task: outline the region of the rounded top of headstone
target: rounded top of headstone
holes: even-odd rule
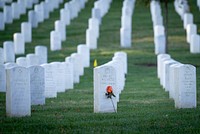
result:
[[[27,54],[26,57],[30,57],[37,56],[35,54],[31,53],[29,54]]]
[[[15,67],[19,66],[15,63],[12,63],[11,62],[4,64],[4,65],[6,69],[10,69],[14,67]]]
[[[3,45],[4,43],[4,45],[13,44],[13,41],[4,41]]]

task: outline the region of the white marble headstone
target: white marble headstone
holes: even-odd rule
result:
[[[65,26],[70,24],[70,14],[69,10],[64,8],[65,9],[61,9],[60,12],[60,19],[65,25]]]
[[[71,11],[72,13],[71,8],[68,2],[67,1],[64,5],[64,8],[66,12],[67,12],[69,16],[67,17],[69,17],[69,21],[72,19],[72,15]],[[69,24],[70,24],[71,23],[69,23]]]
[[[126,48],[130,48],[131,46],[132,39],[131,38],[131,30],[129,29],[121,28],[120,31],[120,43],[121,47]]]
[[[155,39],[154,43],[155,41],[155,54],[162,54],[166,53],[166,39],[165,35],[162,35],[154,37],[154,41]]]
[[[27,58],[25,57],[18,57],[16,60],[16,62],[18,66],[27,67]]]
[[[4,62],[15,62],[15,56],[14,47],[14,43],[11,41],[6,41],[3,43],[4,53]]]
[[[128,64],[127,53],[126,53],[122,51],[117,51],[119,52],[116,52],[115,51],[114,56],[118,57],[122,57],[121,58],[123,62],[123,67],[124,65],[123,69],[124,67],[124,73],[127,74],[128,70]]]
[[[18,66],[17,64],[12,62],[9,62],[4,64],[6,70],[7,69],[8,69]]]
[[[50,36],[50,47],[51,51],[61,50],[62,46],[61,41],[60,33],[56,31],[51,31]]]
[[[186,13],[185,12],[183,21],[184,27],[185,30],[188,24],[193,24],[193,15],[190,13]]]
[[[19,9],[20,11],[19,6],[17,2],[13,2],[11,6],[12,8],[12,15],[13,19],[19,19],[20,18],[20,14]]]
[[[50,64],[43,64],[40,66],[44,67],[45,75],[45,98],[52,98],[57,97],[57,93],[55,81],[54,76],[54,69],[52,65]]]
[[[55,80],[56,90],[58,92],[65,92],[65,69],[64,71],[65,67],[61,62],[52,62],[51,64],[53,68],[54,82]]]
[[[89,22],[89,26],[88,26],[90,30],[91,28],[94,32],[94,35],[92,35],[97,37],[95,38],[99,38],[99,23],[98,19],[94,18],[90,18],[88,22]]]
[[[101,23],[101,13],[100,9],[96,8],[93,8],[92,11],[92,18],[94,18],[98,19],[100,25]]]
[[[132,27],[132,17],[126,16],[122,16],[121,19],[121,28],[128,29],[130,29],[131,31]]]
[[[63,22],[59,20],[58,20],[56,21],[55,22],[55,31],[59,33],[62,41],[65,41],[66,39],[66,30],[65,26]]]
[[[177,97],[175,103],[175,107],[178,108],[196,108],[197,104],[197,100],[196,83],[196,68],[194,66],[185,64],[185,65],[180,66],[178,76],[179,76],[178,81],[176,84],[178,84],[176,93],[178,93],[176,97]]]
[[[26,4],[25,6],[26,2],[25,1],[27,0],[18,0],[17,3],[18,1],[20,12],[21,14],[25,14],[26,12],[26,6],[25,8]]]
[[[196,24],[188,24],[187,27],[186,31],[187,35],[187,42],[190,43],[191,37],[193,34],[197,34],[197,28]]]
[[[20,33],[15,33],[13,37],[14,37],[14,46],[15,54],[24,54],[25,52],[25,45],[24,36]]]
[[[27,42],[31,42],[32,40],[32,30],[31,23],[27,22],[23,22],[22,24],[21,22],[21,32],[24,37],[24,41]]]
[[[27,67],[37,65],[39,65],[39,56],[38,56],[34,54],[27,54],[26,57],[27,63]]]
[[[84,70],[83,61],[81,55],[77,53],[72,53],[71,55],[72,59],[77,63],[74,64],[77,64],[77,69],[79,76],[85,75],[84,74]]]
[[[12,11],[12,7],[10,6],[6,6],[8,5],[4,6],[3,10],[4,12],[4,21],[6,24],[10,24],[13,23]]]
[[[190,52],[193,53],[200,53],[200,35],[194,34],[192,36],[191,34],[190,48]]]
[[[44,21],[44,9],[42,5],[40,4],[38,4],[34,6],[34,9],[37,15],[38,21],[40,23]]]
[[[175,89],[178,87],[175,87],[178,80],[178,76],[177,78],[178,75],[175,75],[175,70],[179,69],[179,66],[183,65],[179,63],[176,64],[174,64],[170,65],[169,74],[169,79],[170,77],[169,82],[169,98],[175,99]]]
[[[95,36],[94,38],[95,32],[95,30],[91,29],[87,29],[86,32],[86,45],[91,49],[96,49],[97,47],[97,37]]]
[[[165,29],[163,25],[157,25],[155,26],[154,27],[154,37],[162,35],[165,35]]]
[[[48,51],[46,46],[36,46],[35,49],[35,56],[36,54],[39,58],[39,64],[42,64],[47,63],[48,55]]]
[[[177,64],[178,64],[178,62],[172,59],[168,60],[167,60],[163,62],[164,66],[163,64],[163,86],[165,90],[165,91],[169,91],[170,86],[170,82],[169,82],[171,78],[170,77],[170,65]]]
[[[50,10],[50,6],[49,2],[45,2],[47,1],[41,3],[42,7],[43,5],[44,11],[44,19],[48,19],[49,17]]]
[[[41,105],[45,104],[45,75],[44,68],[40,66],[31,66],[30,68],[29,66],[30,76],[30,85],[31,101],[31,105]]]
[[[95,68],[94,69],[94,111],[95,113],[99,113],[116,112],[117,110],[117,99],[114,97],[113,96],[111,101],[111,99],[106,97],[105,92],[106,94],[106,89],[108,86],[112,86],[113,88],[113,93],[116,94],[116,75],[116,71],[114,67],[110,66],[100,66]]]
[[[80,54],[83,62],[82,62],[84,67],[89,67],[90,65],[90,51],[89,47],[84,44],[80,45],[79,44],[77,48],[78,54]]]
[[[70,62],[72,64],[73,68],[73,83],[79,83],[80,81],[79,74],[79,70],[78,72],[79,67],[77,66],[79,66],[79,62],[76,62],[78,61],[74,58],[70,57],[66,57],[65,60],[65,62]]]
[[[65,70],[64,68],[65,74],[65,88],[66,90],[71,89],[75,88],[74,87],[73,78],[73,67],[72,63],[68,62],[62,62],[63,66],[64,64]]]
[[[161,60],[164,58],[168,58],[172,57],[168,54],[161,54],[157,55],[157,77],[160,78],[161,76]]]
[[[32,10],[28,12],[28,22],[31,24],[32,28],[37,28],[38,26],[38,20],[37,13],[34,11]]]
[[[9,69],[8,69],[6,73],[7,77],[7,81],[6,100],[6,112],[7,116],[11,117],[15,117],[30,116],[31,114],[31,107],[30,88],[30,76],[29,69],[22,67],[14,67]]]
[[[26,4],[25,2],[26,8],[30,9],[31,7],[32,9],[33,1],[33,0],[26,0]]]

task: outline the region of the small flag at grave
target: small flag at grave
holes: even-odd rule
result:
[[[94,65],[92,66],[97,67],[97,60],[95,58],[94,63]]]

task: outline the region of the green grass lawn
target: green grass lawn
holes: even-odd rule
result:
[[[91,67],[85,69],[85,74],[81,78],[80,83],[75,85],[74,89],[66,91],[65,93],[58,93],[57,98],[51,99],[46,99],[46,104],[42,106],[32,106],[31,117],[15,118],[6,117],[5,97],[5,93],[0,93],[0,133],[59,133],[168,133],[200,133],[200,54],[190,54],[189,49],[189,44],[186,43],[186,34],[183,28],[183,24],[180,18],[174,9],[173,3],[169,4],[169,53],[171,57],[180,62],[186,64],[191,64],[197,67],[197,109],[175,109],[173,100],[169,99],[169,95],[160,85],[157,77],[156,56],[154,53],[153,30],[151,19],[150,8],[140,3],[136,2],[132,24],[132,48],[128,49],[124,49],[120,48],[120,38],[121,16],[122,0],[113,0],[111,7],[107,15],[103,18],[100,30],[100,37],[98,41],[98,50],[91,50]],[[126,84],[124,89],[120,96],[120,101],[118,104],[118,112],[106,114],[100,113],[93,113],[93,62],[96,58],[99,65],[103,64],[111,60],[115,52],[123,50],[128,54],[128,74],[126,77]],[[85,43],[86,30],[88,26],[88,20],[91,16],[91,10],[94,5],[94,0],[89,0],[85,8],[80,12],[79,17],[71,21],[71,25],[67,26],[67,40],[63,43],[63,49],[60,51],[51,52],[49,48],[50,36],[50,31],[54,29],[54,21],[59,19],[59,9],[50,14],[50,18],[33,30],[33,42],[26,44],[26,53],[34,53],[34,47],[38,45],[44,45],[48,47],[49,53],[48,61],[64,61],[65,57],[69,56],[71,53],[76,52],[76,48],[78,44]],[[13,39],[13,33],[20,32],[20,23],[27,20],[27,16],[23,15],[20,20],[16,20],[13,24],[6,25],[6,30],[0,33],[0,47],[2,47],[4,41]],[[200,33],[200,12],[196,5],[196,1],[192,0],[189,3],[191,7],[191,11],[194,16],[194,21],[198,28],[198,33]]]

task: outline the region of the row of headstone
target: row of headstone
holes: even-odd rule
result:
[[[186,1],[184,4],[187,5],[188,9],[185,13],[184,11],[182,15],[181,13],[181,15],[183,22],[183,27],[186,31],[186,40],[188,44],[189,42],[190,48],[190,53],[200,53],[200,36],[197,32],[197,26],[198,25],[194,24],[194,21],[193,14],[189,12],[189,6]],[[175,9],[176,7],[176,1],[175,3]]]
[[[27,54],[26,57],[18,57],[15,62],[14,46],[13,42],[9,41],[5,41],[3,45],[4,45],[4,49],[0,48],[0,64],[3,65],[3,64],[11,66],[12,65],[16,65],[24,67],[28,67],[32,66],[39,65],[47,63],[47,55],[48,57],[47,51],[47,47],[45,46],[36,46],[35,49],[35,53],[33,54]],[[2,82],[0,86],[3,87],[5,87],[6,83],[4,82]],[[1,88],[0,90],[1,92],[5,92],[6,91],[5,88]],[[2,80],[5,81],[7,80]]]
[[[65,62],[57,62],[45,63],[44,57],[47,56],[47,48],[43,46],[39,46],[35,47],[35,54],[27,54],[26,57],[21,57],[17,58],[16,63],[12,63],[0,64],[0,92],[6,92],[6,110],[7,116],[16,117],[27,116],[31,116],[31,105],[41,105],[45,104],[45,98],[52,98],[57,97],[57,92],[64,92],[69,89],[73,89],[75,83],[80,83],[80,78],[84,73],[84,67],[90,67],[90,49],[86,45],[82,44],[77,46],[77,53],[73,53],[70,57],[66,57]],[[43,58],[43,63],[39,63],[39,60]],[[118,56],[123,58],[122,54],[119,53]]]
[[[47,55],[47,48],[44,50],[42,46],[37,46],[35,49],[35,54],[27,54],[26,57],[20,57],[16,59],[16,63],[6,63],[5,65],[8,73],[6,73],[6,79],[1,80],[8,80],[4,82],[12,88],[6,89],[6,111],[7,115],[12,117],[15,116],[30,116],[31,114],[30,105],[35,102],[36,104],[41,100],[45,100],[45,98],[57,97],[57,92],[63,92],[68,89],[72,89],[74,84],[75,83],[79,83],[79,77],[84,74],[84,67],[88,67],[90,63],[89,48],[85,45],[79,45],[77,49],[78,52],[71,54],[69,61],[66,57],[66,62],[54,62],[47,64],[45,62]],[[43,93],[43,98],[39,98],[39,93],[33,93],[35,97],[32,95],[31,90],[33,88],[40,90],[39,85],[43,85],[44,92]],[[38,75],[34,72],[39,70],[38,68],[31,72],[28,68],[36,67],[34,66],[43,68],[44,75],[42,74]],[[40,78],[32,79],[36,76],[41,77],[45,78],[42,81]],[[19,93],[23,91],[20,89],[24,89],[24,93]],[[34,102],[32,100],[32,98],[36,98]],[[17,85],[15,87],[9,85]],[[11,81],[11,74],[13,78],[14,77]],[[18,79],[19,75],[21,79]],[[10,72],[7,70],[10,69]],[[78,1],[75,3],[79,3]],[[82,3],[82,7],[84,7]],[[13,95],[10,94],[17,94]],[[21,96],[18,95],[23,95]]]
[[[163,20],[161,8],[160,3],[159,1],[152,0],[150,4],[150,9],[152,18],[154,33],[154,38],[155,50],[155,54],[162,54],[166,53],[166,41],[165,28],[163,24]]]
[[[94,6],[95,7],[93,7],[91,12],[92,12],[91,18],[89,18],[88,23],[88,29],[86,31],[86,42],[87,46],[91,49],[97,49],[97,41],[99,37],[99,29],[101,22],[101,20],[103,17],[108,11],[110,7],[110,5],[112,1],[113,0],[106,0],[108,1],[102,0],[97,0],[99,1],[95,1]]]
[[[175,108],[196,108],[197,104],[197,100],[196,83],[196,67],[192,65],[188,64],[183,64],[171,58],[171,56],[167,54],[159,54],[157,57],[157,70],[158,78],[160,79],[160,83],[165,90],[165,91],[169,92],[169,98],[173,99],[175,103]]]
[[[135,0],[124,0],[123,3],[122,11],[121,20],[120,36],[120,43],[121,47],[125,48],[129,48],[131,47],[132,37],[131,38],[132,32],[132,15],[134,10],[135,4]]]
[[[90,51],[89,46],[88,48],[85,44],[81,44],[77,46],[77,53],[72,53],[70,56],[65,58],[65,61],[68,62],[72,63],[73,65],[73,82],[75,83],[79,83],[80,81],[80,76],[84,75],[84,69],[85,67],[89,67],[90,65]]]
[[[25,52],[25,43],[33,41],[32,40],[32,27],[37,27],[39,22],[43,22],[45,18],[46,19],[49,18],[49,14],[51,5],[50,4],[54,3],[53,6],[54,4],[53,8],[56,4],[57,5],[63,1],[55,1],[51,3],[50,1],[46,0],[45,2],[41,2],[41,3],[34,6],[35,11],[29,11],[29,22],[22,22],[21,25],[21,33],[15,33],[13,36],[14,52],[17,56],[19,54],[24,54]],[[10,46],[6,49],[5,47],[6,52],[7,51],[13,52],[13,50],[12,45],[8,45]],[[4,56],[5,60],[5,62],[13,62],[14,57],[10,60],[7,60],[6,57],[7,56]],[[7,46],[7,44],[12,44],[10,40],[9,43],[5,43],[4,47],[5,46]],[[35,3],[37,3],[37,1],[32,1]],[[10,55],[13,55],[13,53],[10,53]],[[9,53],[5,53],[5,55],[7,54]]]
[[[119,101],[119,96],[121,92],[124,88],[125,84],[125,74],[127,74],[127,54],[124,52],[116,52],[114,55],[114,56],[111,61],[107,63],[100,66],[94,68],[94,112],[96,113],[100,113],[117,112],[117,104]],[[111,90],[110,92],[107,90]]]
[[[77,17],[79,12],[85,7],[85,2],[86,4],[87,0],[73,0],[69,2],[67,2],[64,4],[64,8],[60,10],[60,20],[56,20],[54,23],[54,30],[50,32],[50,47],[51,51],[55,51],[63,49],[62,48],[62,41],[65,41],[66,39],[66,26],[69,25],[70,25],[71,20]]]
[[[52,12],[59,7],[59,4],[63,3],[63,0],[56,0],[54,1],[46,0],[44,1],[43,1],[38,4],[34,5],[34,10],[30,10],[28,13],[28,22],[31,23],[32,28],[37,28],[39,23],[40,23],[44,22],[44,20],[49,18],[50,11],[51,12]]]
[[[185,13],[184,16],[183,22],[185,30],[186,30],[186,39],[190,46],[190,53],[200,53],[200,36],[197,32],[197,25],[193,23],[193,15],[190,13]]]
[[[15,19],[19,19],[21,15],[26,13],[26,9],[31,8],[32,8],[33,4],[37,3],[39,1],[37,0],[38,1],[28,0],[18,0],[15,2],[10,3],[10,5],[5,5],[4,1],[3,3],[2,1],[0,5],[2,6],[3,10],[3,12],[0,12],[0,30],[5,30],[5,24],[8,24],[13,23],[14,18]]]
[[[20,66],[27,67],[35,65],[39,65],[47,63],[48,55],[48,51],[46,46],[36,46],[35,49],[35,53],[30,54],[32,53],[26,55],[26,57],[19,57],[16,59],[16,63]]]

